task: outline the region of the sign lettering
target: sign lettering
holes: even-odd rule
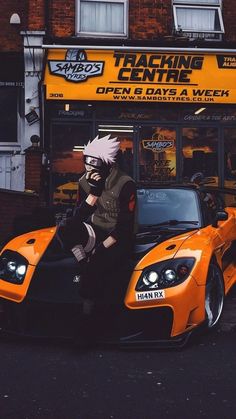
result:
[[[135,102],[161,102],[216,103],[236,103],[236,88],[235,81],[236,55],[210,54],[188,53],[184,54],[179,53],[173,54],[158,52],[154,53],[109,51],[103,51],[101,46],[101,51],[64,49],[58,50],[49,50],[48,59],[44,82],[46,86],[47,98],[52,100],[56,98],[55,94],[59,92],[63,95],[58,98],[73,100],[126,101]]]

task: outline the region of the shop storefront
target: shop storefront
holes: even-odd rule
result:
[[[138,182],[178,182],[189,181],[194,173],[201,172],[212,185],[236,187],[236,88],[235,83],[236,55],[228,53],[181,52],[157,52],[101,50],[53,49],[48,51],[44,82],[45,88],[45,147],[50,155],[51,165],[50,175],[51,201],[57,205],[70,205],[76,200],[77,182],[84,169],[82,152],[84,144],[98,134],[102,136],[109,133],[119,138],[121,142],[120,165]]]

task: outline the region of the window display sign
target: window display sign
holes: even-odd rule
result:
[[[175,181],[176,177],[176,130],[170,127],[162,126],[149,127],[142,127],[140,132],[141,136],[139,151],[139,180],[144,181],[162,181],[164,182]]]
[[[193,53],[181,53],[145,52],[127,52],[111,50],[93,50],[53,49],[48,51],[48,57],[44,81],[46,85],[46,98],[52,100],[93,100],[147,102],[159,102],[184,103],[188,102],[199,103],[236,103],[236,88],[235,84],[236,68],[236,55],[206,54],[197,51]]]

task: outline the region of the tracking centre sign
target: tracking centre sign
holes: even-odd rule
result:
[[[44,82],[46,86],[46,98],[52,100],[84,100],[150,102],[169,102],[236,103],[236,55],[210,54],[195,53],[175,54],[154,52],[131,52],[98,50],[57,49],[59,50],[49,50]]]

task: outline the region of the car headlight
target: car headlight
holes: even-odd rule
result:
[[[149,271],[147,272],[146,272],[143,278],[143,280],[144,284],[148,286],[149,285],[157,283],[158,279],[158,273],[155,271]]]
[[[28,260],[18,253],[10,250],[6,250],[1,254],[0,259],[0,279],[9,282],[16,284],[22,284],[24,280],[28,265]]]
[[[143,290],[143,291],[151,289],[163,288],[167,288],[175,286],[185,281],[189,275],[193,267],[195,262],[195,258],[176,258],[157,263],[149,266],[144,269],[137,283],[136,288],[137,291]]]

